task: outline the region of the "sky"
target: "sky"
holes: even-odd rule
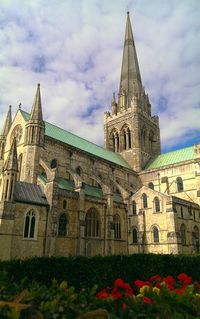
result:
[[[111,110],[111,101],[113,92],[118,93],[126,19],[126,11],[129,10],[143,84],[151,102],[153,115],[159,115],[160,120],[162,152],[165,152],[191,145],[200,141],[200,0],[115,0],[111,1],[105,0],[0,0],[0,129],[2,126],[10,104],[14,115],[20,103],[23,110],[30,113],[38,82],[41,86],[42,105],[44,119],[52,123],[102,146],[103,142],[103,112]]]

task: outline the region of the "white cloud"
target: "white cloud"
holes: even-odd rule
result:
[[[198,0],[183,1],[175,0],[164,1],[158,0],[128,1],[118,0],[114,1],[86,0],[69,1],[43,0],[5,0],[0,2],[0,45],[1,49],[0,60],[0,107],[1,111],[0,122],[1,127],[9,104],[16,110],[19,102],[27,112],[31,109],[37,83],[41,82],[44,118],[79,135],[99,144],[103,144],[103,112],[109,109],[112,92],[118,90],[119,82],[125,24],[125,12],[129,7],[143,81],[152,102],[153,113],[159,113],[161,117],[161,126],[162,144],[172,148],[177,146],[188,136],[195,136],[200,128],[198,121],[200,104],[200,76],[198,71],[200,67],[200,23],[198,15],[200,4]],[[168,102],[163,109],[158,107],[162,97]]]

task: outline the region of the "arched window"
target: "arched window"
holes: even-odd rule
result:
[[[132,211],[133,215],[136,215],[137,213],[137,205],[135,201],[133,201],[132,204]]]
[[[186,227],[183,223],[180,228],[181,241],[182,245],[185,245],[186,243]]]
[[[128,144],[128,148],[130,149],[131,147],[131,132],[129,128],[127,128]]]
[[[159,242],[159,231],[157,227],[155,225],[153,228],[153,242]]]
[[[124,145],[123,149],[126,150],[127,149],[126,136],[126,132],[124,128],[123,133],[123,147]]]
[[[65,200],[63,200],[63,209],[66,209],[67,207],[67,201]]]
[[[62,237],[67,235],[67,223],[68,225],[67,215],[64,213],[62,213],[59,218],[58,234],[58,236],[61,236]]]
[[[24,238],[35,238],[36,234],[36,215],[34,211],[32,210],[31,210],[27,212],[25,216],[24,231]]]
[[[141,132],[141,140],[142,148],[145,152],[146,148],[146,130],[145,126],[144,126]]]
[[[184,188],[183,187],[183,181],[181,177],[179,177],[176,179],[177,187],[177,191],[179,192],[183,192]]]
[[[57,167],[57,160],[55,159],[53,159],[50,164],[51,169],[53,169]]]
[[[143,208],[147,208],[148,207],[147,196],[144,192],[142,196]]]
[[[137,243],[138,241],[137,230],[135,227],[132,231],[132,243]]]
[[[79,165],[76,169],[76,173],[80,176],[81,176],[81,167]]]
[[[148,185],[148,187],[153,190],[154,190],[154,185],[151,181]]]
[[[182,205],[180,209],[181,215],[182,220],[184,217],[183,213],[183,209]]]
[[[95,208],[91,208],[87,213],[85,219],[85,236],[88,237],[99,237],[100,235],[100,226],[99,215]]]
[[[118,214],[116,214],[116,216],[115,214],[113,218],[114,228],[114,239],[120,239],[121,237],[121,223],[120,218]]]
[[[156,212],[160,212],[160,201],[158,197],[155,197],[154,200],[154,211]]]

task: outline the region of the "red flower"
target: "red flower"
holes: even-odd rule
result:
[[[160,281],[163,279],[158,275],[154,275],[156,276],[152,276],[150,279],[151,282]]]
[[[144,303],[153,304],[153,301],[149,298],[145,296],[144,295],[142,299]]]
[[[183,285],[186,286],[187,286],[187,285],[192,283],[192,278],[187,275],[188,274],[182,273],[178,275],[178,279],[183,282]]]
[[[160,289],[161,287],[161,283],[159,282],[157,282],[155,286],[156,287]]]
[[[119,279],[116,279],[114,283],[115,287],[122,288],[124,287],[124,283],[122,279],[121,278],[117,278]]]
[[[163,283],[164,281],[167,285],[171,285],[172,286],[175,282],[174,278],[172,276],[168,275],[167,277],[163,278]]]
[[[135,279],[134,284],[139,288],[143,287],[144,283],[144,282],[140,280],[136,280]]]
[[[147,281],[135,280],[134,283],[138,288],[140,288],[144,286],[145,285],[149,285],[147,286],[151,285],[151,282],[149,281]]]
[[[185,288],[181,288],[179,289],[174,289],[174,290],[177,294],[181,294],[185,292]]]
[[[102,299],[107,300],[109,298],[109,294],[107,293],[106,289],[104,289],[102,290],[96,294],[96,296],[98,299]]]
[[[110,295],[114,300],[121,299],[123,298],[123,296],[121,292],[114,288]]]

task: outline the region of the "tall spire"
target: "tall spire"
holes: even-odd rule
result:
[[[43,121],[42,110],[41,99],[40,88],[40,84],[38,84],[37,87],[37,89],[34,101],[32,108],[30,120],[36,120]]]
[[[10,129],[12,122],[12,117],[11,106],[10,104],[9,108],[6,118],[6,120],[5,120],[1,135],[5,136],[6,137]]]
[[[9,152],[8,157],[5,163],[4,170],[4,171],[8,171],[11,170],[17,172],[18,170],[18,166],[17,153],[16,138],[14,137],[11,147]]]
[[[131,100],[135,93],[136,94],[137,94],[141,92],[142,84],[141,78],[138,61],[135,46],[134,41],[131,24],[129,14],[129,12],[127,12],[127,18],[125,36],[123,55],[121,71],[121,75],[120,84],[119,94],[123,92],[125,92],[127,98],[128,98],[127,102],[129,107]]]

